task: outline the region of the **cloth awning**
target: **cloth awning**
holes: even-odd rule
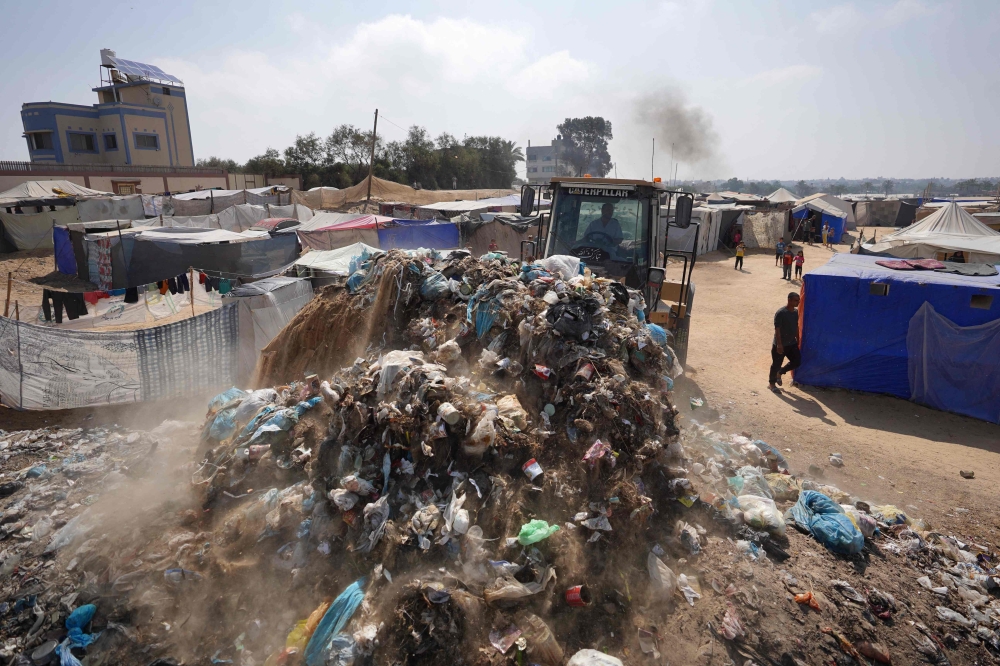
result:
[[[64,180],[55,180],[51,181],[28,181],[20,184],[6,191],[0,193],[0,207],[43,205],[58,205],[69,206],[74,205],[77,198],[85,198],[111,196],[111,193],[95,190]]]

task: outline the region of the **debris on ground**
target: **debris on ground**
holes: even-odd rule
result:
[[[327,287],[271,344],[258,373],[262,389],[229,389],[212,399],[202,425],[167,423],[150,433],[111,429],[1,432],[0,654],[10,663],[175,664],[302,665],[487,664],[854,663],[968,663],[1000,657],[1000,580],[994,547],[946,534],[892,505],[872,503],[819,480],[820,474],[796,474],[780,450],[746,435],[726,435],[690,419],[684,426],[670,396],[680,372],[664,330],[645,324],[642,296],[612,281],[510,262],[504,254],[391,252],[358,260],[345,286]]]

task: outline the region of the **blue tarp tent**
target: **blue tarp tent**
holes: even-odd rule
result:
[[[829,263],[804,276],[802,311],[802,365],[794,374],[795,381],[807,385],[834,387],[894,395],[937,408],[1000,423],[1000,367],[995,360],[1000,354],[1000,279],[996,277],[974,277],[924,270],[894,270],[876,265],[880,257],[836,253]]]
[[[393,249],[416,249],[420,248],[435,249],[451,249],[458,248],[460,243],[458,226],[453,223],[438,223],[416,220],[393,220],[393,226],[382,227],[378,229],[379,248],[386,251]]]
[[[797,220],[807,218],[814,211],[821,213],[821,223],[829,224],[830,230],[829,240],[833,243],[839,243],[846,226],[847,213],[824,201],[817,199],[796,206],[792,211],[792,217]],[[815,233],[819,234],[820,230],[816,228]]]

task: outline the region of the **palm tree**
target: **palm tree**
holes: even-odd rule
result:
[[[871,182],[869,181],[865,181],[862,185],[865,191],[866,197],[873,186]]]

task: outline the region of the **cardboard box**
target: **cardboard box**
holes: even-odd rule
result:
[[[649,317],[650,322],[656,324],[669,327],[672,319],[683,318],[686,314],[686,305],[679,304],[661,299],[654,311],[650,312]]]
[[[687,297],[688,285],[684,285],[683,289],[680,281],[665,281],[662,283],[660,296],[664,301],[679,302],[687,302]]]

